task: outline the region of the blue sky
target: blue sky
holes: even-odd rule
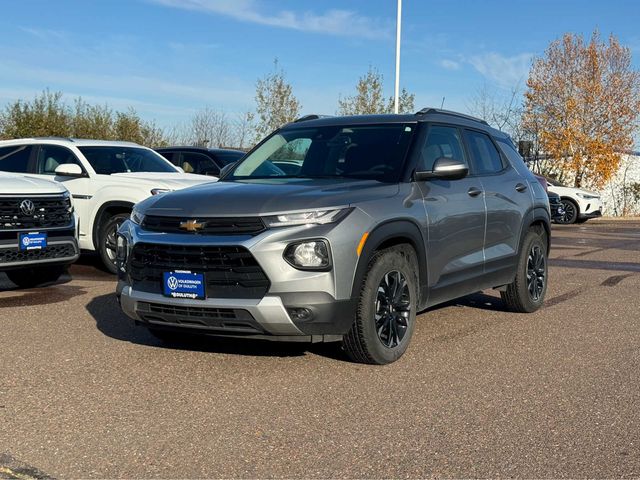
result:
[[[220,109],[232,115],[252,108],[256,79],[271,70],[277,57],[303,106],[303,113],[336,113],[338,96],[352,94],[357,79],[372,65],[384,75],[387,94],[393,93],[396,0],[295,1],[291,0],[74,0],[4,0],[0,20],[0,105],[18,98],[31,98],[44,88],[63,91],[69,100],[75,96],[121,109],[132,106],[145,118],[156,120],[161,127],[183,122],[204,105]],[[612,33],[633,50],[636,69],[640,63],[640,2],[628,0],[592,1],[586,0],[502,0],[468,1],[403,0],[402,85],[416,94],[416,106],[439,106],[444,95],[446,108],[465,111],[472,94],[483,86],[506,90],[519,83],[524,85],[531,58],[542,54],[549,43],[568,31],[588,35],[597,27],[604,36]]]

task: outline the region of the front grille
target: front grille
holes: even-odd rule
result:
[[[129,273],[134,289],[151,293],[162,293],[162,276],[164,271],[187,270],[205,274],[207,298],[262,298],[268,290],[270,283],[264,272],[249,251],[243,247],[225,246],[199,246],[138,243],[133,248],[129,262]]]
[[[227,330],[235,332],[254,333],[263,333],[263,330],[248,311],[240,309],[214,308],[177,305],[172,305],[144,302],[138,302],[136,310],[137,314],[145,321],[157,324],[203,327],[219,330]]]
[[[260,217],[227,217],[205,218],[166,217],[162,216],[145,216],[142,227],[147,230],[168,233],[184,233],[212,235],[255,235],[265,230],[264,223]],[[202,226],[199,229],[192,231],[179,227],[182,223],[194,221]]]
[[[59,245],[50,245],[43,249],[39,250],[31,250],[21,251],[16,247],[10,249],[0,248],[0,264],[9,263],[24,262],[68,258],[72,257],[77,254],[73,244],[61,244]]]
[[[31,229],[44,229],[49,228],[64,227],[70,224],[72,216],[70,198],[61,196],[53,197],[37,197],[21,196],[19,197],[0,197],[0,230]],[[30,200],[33,204],[34,209],[32,214],[25,213],[21,207],[21,203],[25,200]]]

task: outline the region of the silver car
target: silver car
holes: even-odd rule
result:
[[[353,361],[381,364],[394,362],[406,351],[415,327],[417,311],[483,289],[498,288],[507,307],[516,312],[532,312],[542,305],[547,286],[547,259],[550,235],[549,205],[545,191],[524,164],[507,135],[490,127],[486,122],[453,112],[425,108],[416,114],[333,117],[308,116],[278,129],[222,174],[219,182],[155,196],[136,205],[130,218],[119,229],[117,253],[119,277],[117,292],[124,313],[167,342],[184,333],[312,342],[339,341]]]

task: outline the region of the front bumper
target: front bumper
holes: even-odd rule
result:
[[[602,200],[598,199],[581,199],[579,206],[579,219],[585,219],[594,218],[602,216],[603,206]]]
[[[246,337],[285,341],[319,342],[340,340],[351,326],[355,312],[355,302],[351,300],[337,301],[324,292],[291,293],[280,295],[267,295],[260,299],[224,299],[220,298],[201,300],[171,298],[156,294],[135,290],[120,279],[116,291],[123,312],[137,323],[151,328],[172,329],[207,335]],[[309,319],[293,321],[290,312],[298,309],[306,309],[309,314]]]
[[[118,233],[126,240],[127,259],[125,268],[120,270],[117,291],[123,311],[136,322],[154,328],[166,328],[186,330],[209,335],[248,336],[281,340],[306,341],[326,341],[339,340],[351,328],[356,308],[351,296],[354,275],[358,259],[356,252],[359,237],[352,234],[353,229],[365,231],[369,221],[368,217],[358,213],[350,215],[350,223],[280,228],[268,230],[254,236],[244,235],[197,235],[151,232],[130,221],[124,222]],[[165,252],[190,252],[202,248],[208,249],[199,258],[208,259],[200,267],[192,266],[198,262],[188,253],[188,268],[181,264],[171,264],[172,269],[196,271],[203,267],[207,284],[207,300],[174,298],[163,295],[158,273],[167,270]],[[305,271],[294,268],[283,257],[283,253],[290,243],[309,239],[325,239],[330,246],[333,265],[330,271]],[[247,289],[240,293],[232,285],[237,281],[242,284],[246,279],[223,259],[227,255],[246,258],[254,275],[256,264],[268,282],[261,282],[263,291]],[[147,275],[146,267],[140,267],[139,258],[134,253],[141,244],[151,246],[148,251],[161,248],[162,266],[156,266],[156,262],[145,263],[154,272]],[[214,252],[215,249],[239,249],[235,252]],[[136,257],[136,271],[132,270],[132,257]],[[231,282],[221,287],[220,282]]]
[[[77,237],[77,217],[74,216],[73,224],[66,228],[48,229],[38,229],[39,232],[46,232],[48,236],[47,247],[41,250],[31,250],[21,251],[19,245],[18,234],[34,230],[14,231],[0,231],[0,270],[3,271],[41,265],[68,265],[75,262],[79,258],[80,252]]]

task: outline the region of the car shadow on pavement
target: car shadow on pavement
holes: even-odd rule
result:
[[[66,284],[71,282],[72,278],[71,274],[67,271],[57,280],[53,282],[44,283],[36,287],[28,288],[21,288],[16,285],[8,279],[5,273],[0,272],[0,292],[7,292],[11,291],[20,292],[34,292],[38,291],[43,288]]]
[[[249,339],[222,337],[195,336],[184,341],[166,343],[155,337],[144,327],[138,326],[122,312],[116,298],[115,294],[107,294],[93,298],[87,305],[86,309],[94,319],[99,331],[111,338],[136,344],[161,348],[250,356],[298,357],[310,353],[335,359],[347,360],[336,344],[322,344],[294,343]]]
[[[484,310],[488,310],[500,312],[504,312],[508,311],[505,305],[500,297],[491,295],[481,292],[477,292],[472,294],[430,307],[418,313],[423,314],[449,307],[466,307]]]

